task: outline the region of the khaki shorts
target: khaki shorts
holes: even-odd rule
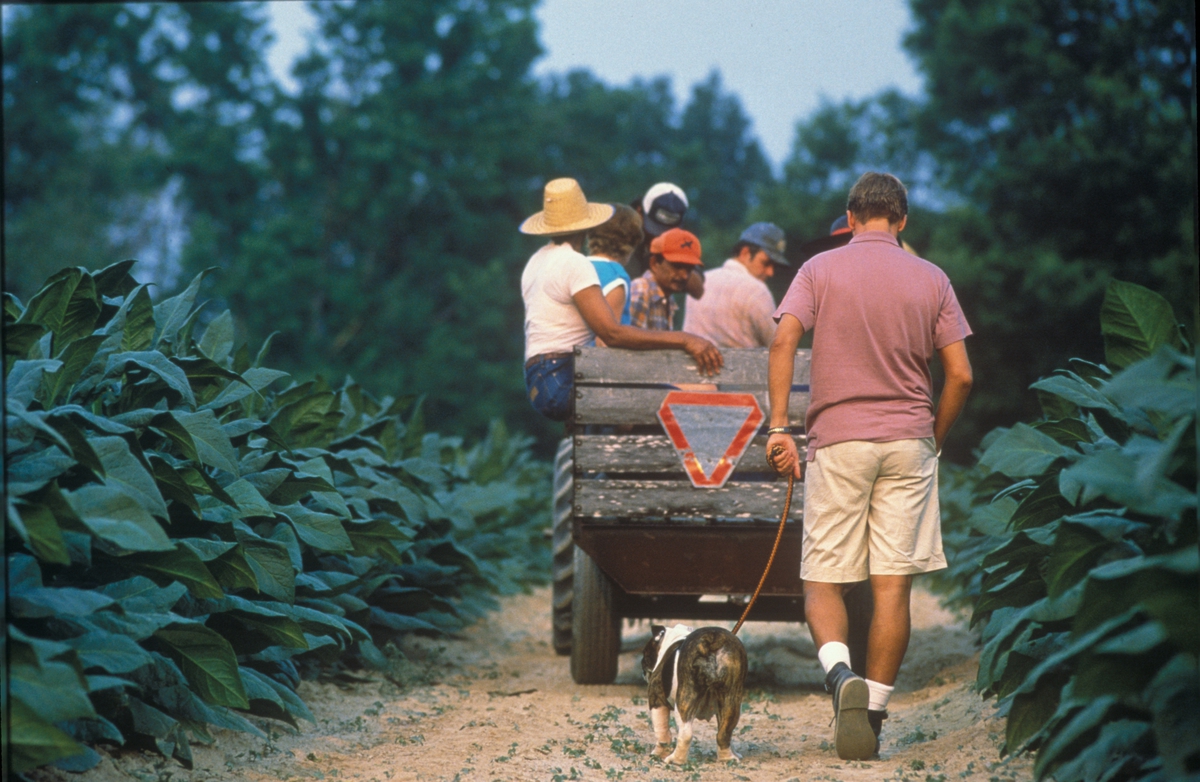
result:
[[[865,580],[870,575],[904,575],[935,571],[946,567],[941,538],[935,443],[933,438],[886,442],[848,441],[819,448],[807,466],[805,481],[801,579],[829,583],[847,583]]]

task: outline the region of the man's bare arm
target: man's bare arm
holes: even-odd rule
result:
[[[964,408],[973,383],[973,374],[965,346],[965,342],[961,340],[937,350],[944,370],[945,381],[935,415],[934,432],[936,447],[940,454],[946,436]]]
[[[769,350],[768,389],[770,408],[770,427],[788,426],[788,409],[794,370],[795,356],[799,342],[804,333],[804,328],[797,318],[789,314],[784,314],[779,323]],[[782,474],[791,471],[797,479],[802,477],[799,455],[792,435],[781,433],[770,435],[768,442],[768,454],[773,446],[778,444],[784,448],[784,454],[774,462]]]
[[[600,291],[599,286],[591,286],[576,293],[572,298],[584,321],[607,346],[647,350],[656,349],[675,349],[684,350],[695,359],[701,372],[707,375],[717,375],[723,365],[723,357],[714,344],[690,333],[640,329],[620,324],[614,317],[608,303]]]

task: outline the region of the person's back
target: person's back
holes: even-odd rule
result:
[[[801,295],[812,302],[812,312],[800,322],[813,332],[812,394],[806,425],[812,449],[847,440],[885,441],[930,436],[933,420],[932,382],[929,365],[937,349],[970,333],[954,300],[949,278],[938,267],[903,250],[894,236],[882,230],[858,234],[847,246],[816,255],[801,268],[795,290],[785,300]]]
[[[785,243],[783,230],[770,223],[756,223],[745,230],[724,265],[706,273],[705,296],[701,299],[687,301],[683,329],[703,336],[721,347],[738,348],[764,347],[770,344],[776,329],[774,318],[775,301],[765,281],[773,276],[776,266],[788,266],[783,253]]]

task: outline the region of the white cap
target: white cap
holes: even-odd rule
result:
[[[682,189],[673,183],[665,182],[660,182],[650,187],[647,191],[643,198],[642,204],[644,212],[649,212],[654,201],[660,196],[669,193],[676,195],[682,202],[684,207],[687,208],[689,204],[686,194]]]

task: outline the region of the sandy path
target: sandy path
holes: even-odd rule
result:
[[[1005,725],[971,689],[978,656],[971,635],[926,592],[914,594],[912,643],[892,701],[880,760],[863,763],[839,761],[831,747],[831,703],[820,687],[822,677],[809,634],[802,625],[749,622],[742,631],[750,662],[747,699],[733,743],[743,762],[728,765],[715,762],[714,722],[699,726],[688,766],[674,768],[648,756],[652,741],[637,653],[623,654],[616,684],[582,687],[571,682],[566,658],[555,656],[549,644],[549,594],[547,589],[504,600],[502,608],[454,640],[413,639],[405,645],[404,688],[378,675],[343,684],[304,682],[300,691],[319,721],[296,735],[272,725],[269,741],[221,731],[214,747],[195,747],[196,769],[188,771],[155,755],[124,751],[84,775],[40,772],[37,778],[87,782],[233,779],[244,780],[628,780],[911,780],[915,782],[967,779],[985,782],[1031,779],[1030,761],[1000,762],[997,749]],[[634,646],[648,632],[646,623],[625,627],[626,647]]]

